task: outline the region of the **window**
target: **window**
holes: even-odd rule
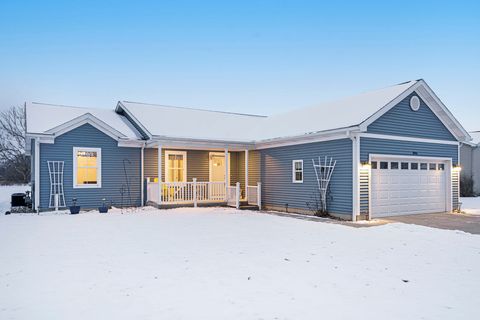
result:
[[[421,163],[420,166],[420,170],[427,170],[428,168],[428,167],[427,163]]]
[[[293,160],[292,163],[292,182],[295,183],[303,183],[303,160]]]
[[[391,162],[390,165],[390,169],[399,169],[399,163],[397,162]]]
[[[413,163],[412,161],[411,166],[411,170],[418,170],[418,163]]]
[[[381,163],[380,161],[380,169],[388,169],[388,162],[386,162],[382,161]]]
[[[436,163],[429,163],[429,170],[437,170],[437,166]]]
[[[73,172],[74,188],[101,188],[101,148],[83,148],[73,147],[73,160],[74,168]]]
[[[438,170],[443,171],[445,170],[445,164],[441,163],[439,164],[438,165]]]
[[[404,170],[408,170],[409,168],[409,163],[407,162],[402,162],[401,165],[401,169]]]
[[[165,182],[186,182],[186,161],[187,155],[185,151],[168,151],[168,149],[165,153],[165,157],[166,161],[165,166]]]
[[[371,169],[377,169],[377,161],[372,161],[371,164]]]

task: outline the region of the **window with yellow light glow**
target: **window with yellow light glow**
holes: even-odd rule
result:
[[[92,188],[101,187],[101,148],[74,148],[74,187],[81,188]]]

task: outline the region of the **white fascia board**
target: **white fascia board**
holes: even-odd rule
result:
[[[303,135],[301,136],[291,137],[260,141],[255,143],[255,149],[263,149],[295,145],[306,144],[310,143],[328,141],[349,138],[352,132],[359,132],[359,127],[350,127],[348,128],[344,128],[332,130],[324,132],[315,133]]]
[[[121,110],[125,112],[135,123],[136,124],[146,133],[148,137],[146,138],[151,139],[152,139],[153,135],[151,134],[149,130],[146,129],[143,125],[128,109],[121,101],[118,101],[117,105],[114,111],[118,113]]]
[[[119,140],[120,138],[125,137],[123,134],[105,123],[91,114],[87,113],[51,129],[44,133],[51,134],[55,136],[59,136],[81,126],[85,124],[89,124],[106,134],[115,140]]]
[[[39,143],[49,144],[53,144],[55,139],[55,136],[51,134],[35,133],[27,133],[26,136],[26,140],[38,139]]]
[[[436,157],[422,156],[404,155],[400,155],[380,154],[371,154],[369,155],[370,161],[380,159],[406,159],[404,160],[412,159],[420,161],[420,160],[424,160],[429,161],[427,160],[436,161],[448,161],[453,163],[453,159],[450,157]]]
[[[419,81],[415,82],[401,94],[384,106],[379,110],[360,124],[360,130],[363,132],[367,131],[368,126],[377,120],[396,105],[400,102],[415,90],[418,86]]]
[[[393,100],[378,111],[376,113],[360,124],[360,128],[362,132],[366,132],[369,125],[377,120],[413,92],[416,92],[430,109],[438,118],[455,138],[460,141],[469,141],[471,138],[467,131],[466,131],[448,109],[440,100],[422,78],[416,82]],[[430,97],[434,99],[439,108],[443,111],[448,119],[456,126],[453,129],[451,124],[447,122],[444,115],[440,114],[437,109],[428,101]],[[459,129],[463,136],[460,136],[454,129]],[[429,96],[427,98],[422,92],[422,88]]]
[[[454,145],[459,145],[458,141],[441,140],[435,139],[420,138],[412,137],[400,136],[388,135],[380,134],[366,133],[362,132],[361,134],[360,132],[360,137],[371,138],[388,140],[405,141],[412,142],[433,143],[437,144]]]
[[[118,142],[117,146],[120,147],[127,147],[140,148],[145,146],[146,145],[146,141],[140,140],[128,140],[120,139]]]
[[[443,103],[433,91],[423,79],[419,81],[419,82],[428,93],[435,101],[438,105],[445,113],[448,118],[448,120],[452,121],[456,128],[457,129],[463,134],[463,139],[458,139],[461,141],[469,141],[472,139],[468,132],[466,131],[460,123],[450,111]],[[458,138],[458,134],[457,134],[453,132],[451,133]],[[444,123],[449,130],[451,126],[448,125]],[[443,123],[443,117],[439,116],[440,119]],[[431,108],[430,104],[429,106],[435,113],[435,110]],[[424,100],[427,105],[429,104]]]
[[[243,151],[247,149],[250,150],[254,149],[254,143],[229,141],[202,140],[200,139],[189,139],[177,138],[161,137],[153,136],[151,140],[148,140],[147,147],[155,147],[160,145],[171,148],[183,148],[203,150],[223,150],[227,148],[232,151]]]

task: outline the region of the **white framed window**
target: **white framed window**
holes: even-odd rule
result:
[[[303,174],[304,176],[303,169],[303,160],[293,160],[292,163],[292,182],[295,183],[303,183]]]
[[[101,188],[101,148],[96,148],[74,147],[73,150],[73,188]]]
[[[165,153],[165,178],[166,178],[165,182],[187,182],[187,153],[184,151],[178,151],[166,150]]]

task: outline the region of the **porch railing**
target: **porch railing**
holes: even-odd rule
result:
[[[247,201],[249,205],[255,205],[261,208],[261,183],[259,182],[258,181],[257,186],[247,186]]]
[[[240,184],[238,181],[235,186],[231,186],[225,187],[225,182],[197,182],[195,177],[192,182],[160,182],[161,196],[159,193],[159,182],[147,182],[147,201],[159,204],[192,204],[212,202],[225,202],[230,206],[240,208]],[[246,191],[248,204],[261,207],[261,185],[259,182],[256,186],[248,186]],[[160,195],[161,201],[158,200]]]
[[[159,201],[158,182],[147,182],[147,200],[155,203],[176,204],[188,203],[205,202],[225,201],[225,182],[198,182],[194,181],[192,182],[160,182],[161,194],[161,201]]]

